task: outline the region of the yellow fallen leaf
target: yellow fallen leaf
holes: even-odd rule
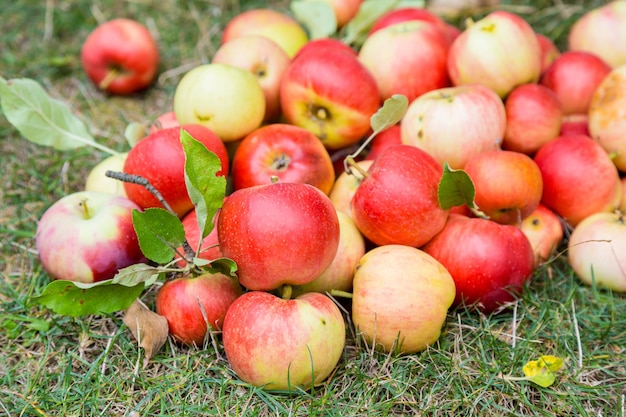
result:
[[[523,367],[523,371],[527,379],[528,379],[540,386],[547,387],[553,384],[555,380],[555,373],[561,369],[563,365],[563,359],[549,355],[543,355],[537,360],[533,360],[526,363]]]

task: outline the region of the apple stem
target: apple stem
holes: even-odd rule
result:
[[[352,175],[353,174],[352,169],[354,169],[359,172],[363,179],[369,177],[369,173],[357,164],[353,156],[351,155],[350,155],[344,159],[344,166],[347,173]]]
[[[279,177],[275,175],[272,175],[270,178],[271,183],[274,184],[278,183],[279,181]]]
[[[289,300],[291,297],[293,292],[293,288],[292,285],[287,284],[283,286],[282,291],[282,297],[280,297],[284,300]]]
[[[329,293],[333,296],[337,296],[339,297],[352,299],[353,298],[353,294],[345,291],[332,289]]]
[[[490,218],[488,215],[481,210],[474,204],[474,206],[469,206],[469,209],[475,216],[480,218],[483,219],[489,220]]]
[[[85,198],[80,201],[79,204],[83,210],[83,215],[86,220],[91,218],[92,217],[88,206],[87,201],[88,199]]]
[[[117,78],[120,73],[119,69],[118,69],[114,67],[110,69],[106,75],[100,82],[98,85],[99,89],[106,90],[113,81]]]

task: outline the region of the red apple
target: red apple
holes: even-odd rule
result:
[[[176,118],[176,115],[174,111],[169,111],[164,113],[163,113],[157,117],[149,129],[149,133],[153,133],[158,130],[165,129],[172,127],[177,127],[181,125]]]
[[[564,115],[562,121],[561,128],[559,136],[570,135],[570,134],[579,135],[591,136],[589,129],[589,115],[585,113],[586,114],[576,114]]]
[[[227,176],[229,168],[229,164],[227,152],[222,140],[209,129],[200,125],[184,125],[176,127],[159,130],[150,134],[135,145],[129,152],[125,162],[123,171],[126,173],[139,175],[147,179],[161,194],[175,212],[181,218],[194,207],[187,191],[184,175],[185,156],[182,144],[180,140],[181,129],[185,130],[195,139],[204,144],[207,149],[215,153],[221,161],[222,168],[216,175]],[[143,208],[154,207],[162,207],[161,203],[143,186],[125,182],[124,187],[129,198]]]
[[[358,187],[364,178],[360,171],[355,168],[353,168],[350,173],[344,171],[337,177],[329,195],[331,201],[336,209],[352,218],[351,200]],[[356,164],[362,172],[367,172],[374,160],[362,160],[356,162]]]
[[[395,94],[401,94],[407,97],[410,102],[419,96],[429,91],[450,86],[446,62],[448,54],[449,40],[446,33],[436,24],[420,20],[413,20],[385,27],[368,36],[365,40],[359,52],[359,60],[371,72],[375,79],[380,93],[381,99],[385,100]]]
[[[235,152],[232,164],[232,172],[233,186],[235,190],[251,186],[270,183],[273,177],[277,177],[279,182],[298,182],[310,184],[318,188],[327,195],[330,191],[335,181],[334,167],[328,152],[320,140],[311,132],[303,128],[287,124],[271,124],[259,128],[252,132],[243,139]]]
[[[359,55],[357,51],[341,40],[336,38],[316,38],[309,41],[300,49],[293,59],[296,59],[301,56],[310,51],[320,49],[324,50],[327,48],[343,50],[356,56]]]
[[[329,198],[311,184],[278,182],[239,189],[230,194],[220,211],[218,222],[218,236],[221,250],[224,256],[232,259],[238,265],[238,275],[240,283],[249,290],[272,290],[284,285],[303,285],[317,278],[332,262],[339,246],[340,230],[336,212]]]
[[[280,93],[282,110],[285,118],[288,123],[305,128],[313,133],[323,142],[327,149],[334,150],[350,145],[358,141],[370,130],[370,117],[377,112],[380,105],[379,94],[375,79],[353,54],[337,48],[321,48],[306,53],[293,60],[283,76]]]
[[[195,251],[199,250],[198,258],[206,260],[212,261],[218,258],[222,257],[217,234],[217,225],[219,210],[213,220],[214,226],[210,233],[200,242],[201,232],[198,222],[196,210],[194,208],[181,219],[185,232],[185,237],[191,248]],[[176,263],[182,268],[186,266],[187,262],[182,259]],[[184,247],[179,247],[177,252],[184,254]]]
[[[352,215],[357,226],[364,236],[377,245],[396,244],[418,247],[423,245],[442,229],[449,213],[440,207],[438,201],[438,188],[443,172],[442,166],[431,156],[421,149],[407,145],[397,145],[388,148],[376,159],[368,171],[368,174],[358,187],[351,201]]]
[[[369,29],[368,36],[382,29],[395,24],[410,21],[424,21],[433,23],[443,28],[447,25],[445,21],[437,15],[427,9],[419,7],[400,7],[391,10],[379,17]]]
[[[539,42],[541,53],[541,73],[543,73],[561,53],[557,46],[551,39],[546,36],[542,34],[537,33],[536,35]]]
[[[306,293],[294,299],[285,300],[266,292],[258,291],[251,291],[238,298],[230,307],[225,318],[222,335],[225,353],[232,369],[240,379],[249,384],[268,390],[286,390],[307,389],[324,381],[332,373],[341,357],[345,346],[345,336],[346,328],[341,312],[331,299],[321,293]]]
[[[536,210],[522,221],[520,228],[529,240],[535,254],[535,265],[537,266],[546,261],[552,256],[563,239],[563,228],[560,217],[550,209],[540,203]]]
[[[506,115],[504,103],[491,89],[479,84],[475,84],[435,90],[420,96],[410,104],[401,122],[402,142],[422,149],[429,153],[441,164],[447,162],[453,169],[462,169],[469,158],[483,151],[500,149],[506,126]]]
[[[582,135],[568,135],[559,137],[541,147],[534,158],[542,173],[544,189],[541,203],[553,210],[568,222],[574,226],[588,216],[597,212],[611,212],[617,207],[621,198],[621,184],[617,169],[604,149],[589,137]]]
[[[537,84],[525,84],[514,88],[505,100],[506,120],[506,128],[502,144],[503,149],[524,153],[530,155],[535,153],[542,145],[560,135],[563,116],[560,102],[553,91],[544,86]]]
[[[535,262],[534,253],[529,240],[519,228],[511,225],[504,225],[481,218],[471,218],[451,213],[445,227],[422,249],[439,261],[450,273],[455,282],[456,290],[455,306],[475,306],[486,313],[491,313],[508,303],[514,301],[523,290],[523,286],[532,276]]]
[[[123,95],[133,93],[144,89],[152,83],[157,74],[159,62],[159,54],[158,45],[146,27],[137,21],[130,19],[118,18],[101,24],[90,33],[82,45],[81,54],[81,62],[84,70],[93,83],[101,89],[110,93]]]
[[[48,208],[38,222],[35,239],[36,246],[42,266],[52,278],[87,283],[96,282],[113,278],[118,270],[146,260],[140,249],[132,221],[132,211],[140,207],[127,198],[115,194],[90,191],[82,191],[67,195],[58,200]]]
[[[372,141],[370,145],[369,150],[365,158],[367,160],[374,160],[386,149],[391,146],[395,145],[402,144],[401,131],[400,124],[396,124],[381,132],[376,135]]]
[[[178,341],[188,345],[202,346],[209,332],[222,330],[222,328],[227,311],[231,305],[243,292],[237,280],[220,273],[212,274],[208,273],[195,277],[181,277],[165,282],[158,291],[155,301],[156,312],[166,318],[171,336]]]
[[[593,94],[603,80],[611,71],[611,67],[595,54],[578,51],[565,51],[544,71],[539,82],[553,91],[561,103],[564,115],[575,114],[586,114],[589,110]]]

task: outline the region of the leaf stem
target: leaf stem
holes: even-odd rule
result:
[[[282,293],[281,298],[284,300],[289,300],[291,297],[293,292],[293,288],[292,285],[288,284],[285,284],[282,289]]]

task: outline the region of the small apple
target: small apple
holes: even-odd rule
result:
[[[159,115],[150,126],[149,133],[154,133],[155,131],[172,127],[177,127],[181,125],[176,118],[176,115],[174,111],[169,111]]]
[[[141,208],[129,199],[115,194],[90,191],[82,191],[67,195],[58,200],[46,210],[37,225],[35,243],[43,268],[52,278],[87,283],[96,282],[113,278],[118,270],[146,260],[140,249],[132,221],[132,211]]]
[[[541,53],[541,73],[543,73],[561,53],[557,46],[551,39],[546,36],[542,34],[536,33],[537,38],[539,42]]]
[[[219,210],[213,218],[214,226],[210,233],[200,242],[201,233],[198,222],[196,210],[194,208],[181,219],[185,233],[185,237],[191,248],[196,252],[199,248],[198,258],[210,261],[222,257],[217,232],[217,225]],[[176,264],[183,269],[187,263],[184,259],[180,259]],[[179,247],[178,252],[184,255],[184,247]]]
[[[128,154],[127,152],[108,156],[93,167],[88,173],[85,184],[85,191],[93,191],[110,193],[126,197],[126,194],[123,183],[120,181],[106,176],[105,173],[109,170],[118,172],[123,170],[123,167]]]
[[[425,8],[419,7],[398,7],[387,12],[381,16],[373,23],[368,32],[368,36],[382,29],[395,24],[410,21],[424,21],[436,24],[437,25],[442,28],[446,28],[446,22],[436,14]]]
[[[243,292],[237,280],[220,273],[208,273],[194,277],[180,277],[166,282],[159,288],[155,300],[155,311],[166,318],[171,336],[178,341],[188,345],[202,346],[209,332],[222,330],[224,319],[230,306]]]
[[[353,196],[364,177],[360,172],[367,172],[374,161],[372,160],[362,160],[355,162],[359,169],[352,169],[350,173],[344,171],[338,175],[330,192],[329,197],[332,203],[337,210],[347,215],[352,219],[351,201]]]
[[[364,0],[309,0],[311,1],[318,2],[327,3],[332,11],[336,21],[337,29],[340,29],[353,19],[356,15],[360,8],[360,7]],[[307,0],[300,0],[305,1]]]
[[[296,59],[301,56],[310,51],[315,50],[321,49],[323,50],[327,48],[335,49],[339,49],[357,56],[358,52],[350,46],[339,39],[335,38],[316,38],[308,41],[298,52],[293,59]]]
[[[535,267],[546,261],[552,256],[563,239],[563,227],[560,218],[555,212],[540,203],[539,206],[527,217],[521,223],[520,228],[529,240],[535,254]]]
[[[114,94],[127,95],[144,89],[152,83],[157,74],[159,62],[159,54],[158,45],[147,28],[140,23],[131,19],[119,18],[102,23],[91,32],[83,43],[81,51],[81,60],[82,66],[87,75],[94,84],[104,91]]]
[[[391,146],[395,145],[402,144],[401,131],[400,123],[392,126],[377,134],[372,141],[369,147],[369,151],[367,153],[365,157],[366,160],[374,160],[386,149]]]

